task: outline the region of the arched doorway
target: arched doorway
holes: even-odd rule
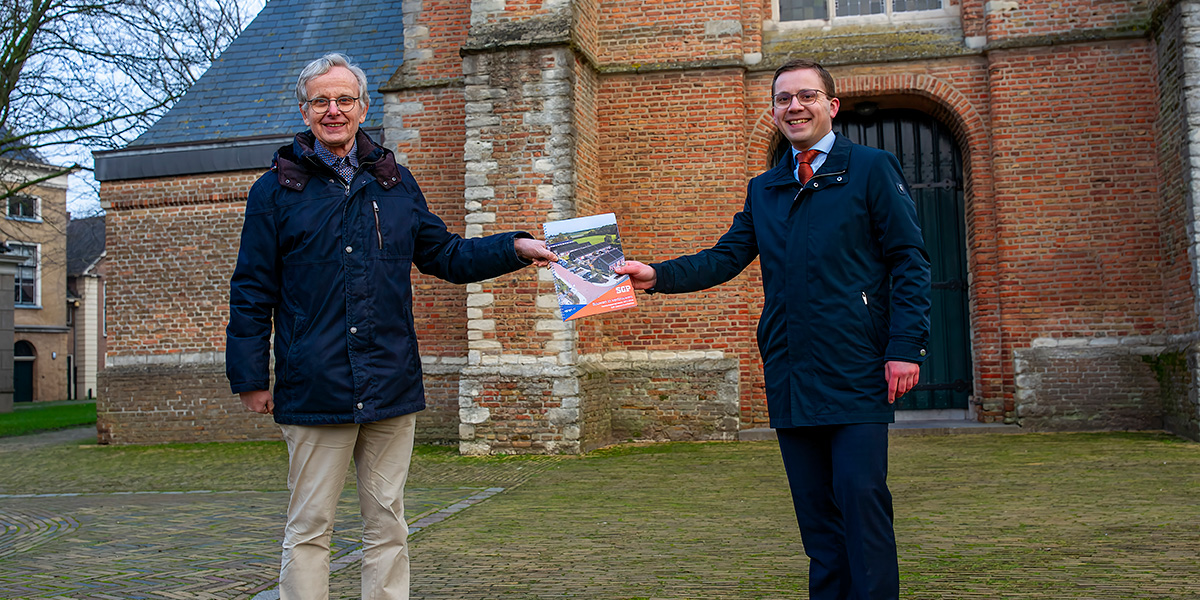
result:
[[[14,386],[13,397],[13,402],[32,402],[33,398],[34,368],[34,363],[36,359],[36,353],[34,347],[27,341],[21,340],[14,343],[14,359],[13,382]]]
[[[932,284],[931,335],[928,360],[922,367],[919,385],[896,402],[899,410],[966,409],[973,386],[971,358],[967,272],[965,204],[961,153],[950,131],[931,115],[912,109],[881,109],[865,115],[851,110],[841,110],[833,124],[834,130],[857,143],[886,150],[898,157],[915,202],[931,262]],[[785,154],[787,141],[778,135],[772,158],[776,164]]]

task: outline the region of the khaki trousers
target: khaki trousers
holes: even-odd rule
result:
[[[327,600],[329,596],[330,543],[337,503],[345,483],[345,476],[352,456],[356,465],[357,487],[363,523],[362,600],[407,600],[409,596],[410,574],[407,542],[408,528],[404,518],[403,491],[409,469],[414,439],[415,413],[367,424],[305,426],[280,425],[290,453],[288,483],[291,493],[284,536],[280,580],[280,600]]]

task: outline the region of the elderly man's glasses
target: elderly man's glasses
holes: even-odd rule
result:
[[[336,103],[339,110],[344,112],[354,109],[359,99],[358,97],[341,96],[333,100],[327,98],[319,97],[308,100],[307,103],[313,112],[319,114],[327,112],[330,108],[331,103]]]
[[[773,100],[774,107],[782,109],[790,107],[792,103],[793,98],[797,99],[801,105],[806,106],[811,105],[817,102],[821,94],[828,96],[828,94],[820,90],[805,89],[801,90],[794,94],[786,92],[780,92],[774,95]]]

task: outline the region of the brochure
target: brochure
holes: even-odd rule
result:
[[[563,320],[568,321],[591,315],[635,307],[636,299],[628,276],[614,273],[612,268],[625,262],[614,213],[549,222],[544,225],[544,238],[548,246],[560,259],[551,265],[555,280],[555,287]]]

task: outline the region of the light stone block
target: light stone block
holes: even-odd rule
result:
[[[495,319],[476,319],[474,320],[468,320],[467,325],[467,330],[491,331],[495,330]]]
[[[578,440],[580,436],[580,427],[576,425],[570,425],[563,427],[561,431],[564,439],[572,441]]]
[[[486,212],[478,211],[476,212],[469,213],[463,217],[466,223],[496,223],[496,214],[493,212]],[[471,195],[472,191],[481,188],[470,188],[466,190],[467,195]],[[492,188],[486,188],[489,193]]]
[[[545,331],[560,331],[566,328],[565,322],[558,320],[543,320],[536,321],[535,330],[540,332]]]
[[[552,393],[556,396],[564,397],[569,396],[574,396],[580,393],[579,379],[571,377],[572,378],[559,378],[554,380],[552,386]]]
[[[469,425],[478,425],[487,420],[492,418],[492,412],[485,407],[475,407],[471,408],[462,408],[458,409],[458,420]]]
[[[551,408],[546,411],[546,418],[549,422],[557,427],[562,427],[566,425],[576,423],[579,417],[579,413],[578,409],[558,408]]]
[[[741,21],[735,20],[719,20],[715,21],[710,21],[705,23],[705,34],[709,36],[736,35],[740,36],[743,30]]]
[[[472,293],[467,295],[466,305],[469,307],[475,307],[488,306],[493,304],[495,300],[494,294],[490,293]]]

